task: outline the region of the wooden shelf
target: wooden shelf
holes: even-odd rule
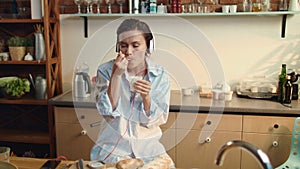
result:
[[[39,100],[31,98],[24,98],[12,100],[4,98],[0,98],[0,104],[6,104],[21,105],[48,105],[48,100]]]
[[[23,23],[21,24],[26,23],[31,23],[29,24],[36,23],[43,23],[43,20],[41,19],[0,19],[0,23]]]
[[[43,19],[0,19],[0,24],[3,23],[9,23],[14,24],[19,23],[23,24],[26,23],[30,24],[39,23],[43,24]],[[50,23],[54,23],[56,22],[56,18],[50,18],[49,21]]]
[[[28,143],[45,144],[50,144],[49,133],[40,131],[35,131],[29,130],[31,131],[25,131],[13,129],[9,129],[5,128],[6,129],[0,129],[0,133],[1,137],[0,136],[0,141],[7,142],[13,142]]]
[[[69,17],[82,17],[84,20],[84,37],[87,38],[88,36],[88,18],[99,17],[120,17],[133,16],[154,17],[165,17],[165,16],[169,17],[173,16],[180,17],[199,17],[228,16],[282,16],[281,31],[281,38],[285,38],[286,28],[286,23],[287,15],[291,15],[298,14],[300,13],[300,11],[272,11],[268,12],[246,12],[226,13],[217,12],[211,13],[176,13],[156,14],[133,14],[127,13],[123,14],[117,13],[109,14],[105,13],[97,14],[68,14]]]
[[[9,60],[11,61],[0,61],[0,64],[16,65],[45,65],[46,63],[46,61],[42,60],[44,61],[13,61]]]

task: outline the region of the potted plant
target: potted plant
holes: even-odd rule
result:
[[[16,60],[18,61],[23,60],[24,55],[25,57],[26,51],[26,39],[18,36],[14,36],[10,38],[7,42],[7,44],[9,48],[10,55],[12,60]]]
[[[8,81],[5,87],[4,94],[8,99],[15,99],[20,98],[28,92],[30,92],[30,83],[28,79],[24,78],[15,78],[15,79]]]

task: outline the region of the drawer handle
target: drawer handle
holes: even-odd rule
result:
[[[211,138],[210,137],[206,137],[205,140],[206,144],[207,143],[211,142]]]
[[[272,126],[276,129],[280,127],[279,126],[278,124],[274,124],[274,126]]]
[[[279,145],[278,141],[273,141],[272,145],[274,146],[272,147],[277,147]]]
[[[82,130],[81,133],[81,135],[87,135],[87,131],[86,130]]]

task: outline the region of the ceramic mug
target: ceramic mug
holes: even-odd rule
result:
[[[229,7],[231,6],[227,5],[223,5],[222,8],[222,12],[225,13],[229,13]]]
[[[10,148],[8,147],[0,147],[0,161],[2,161],[9,162],[10,154]]]
[[[193,95],[195,93],[193,89],[189,88],[185,88],[187,89],[182,89],[182,91],[183,95],[188,96]]]
[[[230,13],[236,13],[237,11],[237,5],[230,5],[229,8]]]

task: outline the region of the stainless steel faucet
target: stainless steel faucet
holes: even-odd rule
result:
[[[260,149],[249,143],[242,141],[230,141],[228,142],[222,146],[217,155],[215,162],[218,166],[221,166],[224,159],[225,153],[227,153],[229,149],[236,147],[240,147],[245,149],[247,150],[257,159],[264,169],[273,169],[273,168],[267,155]]]

